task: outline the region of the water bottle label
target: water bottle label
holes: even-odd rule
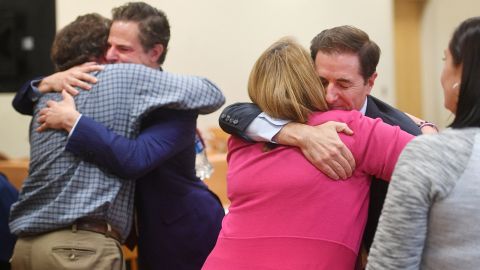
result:
[[[198,135],[196,135],[195,138],[195,151],[197,154],[202,152],[204,149],[203,143],[201,139],[200,139]]]

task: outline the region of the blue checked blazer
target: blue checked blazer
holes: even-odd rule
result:
[[[52,93],[43,95],[35,106],[30,129],[30,137],[31,147],[29,176],[25,181],[21,191],[19,201],[13,205],[10,220],[10,228],[14,234],[36,234],[50,231],[71,225],[76,219],[85,217],[105,220],[120,232],[124,241],[131,228],[131,218],[133,210],[134,181],[123,179],[94,164],[83,160],[64,150],[67,142],[67,133],[63,131],[48,131],[40,133],[36,132],[38,112],[49,99],[61,100],[60,94]],[[224,102],[224,97],[220,90],[208,80],[190,76],[181,76],[134,64],[117,64],[106,66],[104,70],[96,73],[98,81],[90,91],[82,91],[74,99],[79,111],[104,125],[112,131],[127,138],[134,138],[139,134],[141,121],[158,108],[184,109],[197,110],[201,113],[209,113],[219,108]],[[26,93],[18,93],[19,97]]]

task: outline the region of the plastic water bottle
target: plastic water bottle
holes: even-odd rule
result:
[[[196,157],[195,162],[196,176],[203,180],[210,177],[213,172],[213,167],[210,162],[209,162],[206,154],[205,145],[203,140],[198,130],[196,132],[195,141],[195,145]]]

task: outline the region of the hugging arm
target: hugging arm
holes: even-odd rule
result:
[[[89,62],[82,65],[74,67],[64,71],[58,72],[46,77],[38,77],[25,83],[17,92],[12,103],[12,105],[17,112],[28,115],[33,115],[33,107],[39,96],[43,93],[66,90],[70,94],[74,95],[78,94],[78,90],[74,87],[78,87],[85,90],[89,90],[92,84],[97,82],[96,77],[88,73],[101,70],[104,67],[93,62]]]
[[[200,114],[208,114],[213,112],[217,110],[222,106],[223,106],[225,102],[225,98],[223,94],[219,88],[213,83],[209,79],[202,78],[203,87],[196,89],[194,95],[190,98],[193,100],[198,100],[196,101],[201,102],[204,100],[203,97],[207,97],[205,100],[205,104],[198,104],[198,106],[187,106],[186,109],[198,109]]]
[[[158,166],[167,159],[182,150],[190,144],[193,144],[196,124],[197,112],[191,111],[182,111],[162,109],[152,112],[149,116],[149,120],[151,124],[144,128],[136,139],[128,139],[122,136],[118,135],[101,124],[86,116],[82,116],[76,126],[67,143],[66,150],[69,151],[87,161],[95,163],[108,169],[113,173],[123,178],[136,179],[142,176]]]
[[[261,112],[261,110],[255,104],[251,103],[234,103],[234,104],[227,106],[222,112],[219,119],[219,124],[222,130],[230,134],[238,136],[248,141],[252,141],[254,140],[247,135],[247,129],[250,125]]]
[[[391,126],[385,123],[380,118],[374,119],[364,116],[360,116],[359,121],[356,122],[355,129],[361,132],[361,139],[355,142],[359,149],[363,149],[361,154],[358,158],[360,163],[361,169],[368,174],[376,177],[382,179],[390,180],[394,169],[400,155],[405,147],[414,137],[414,136],[402,130],[397,126]]]
[[[20,89],[17,92],[12,102],[12,105],[16,111],[22,114],[29,115],[33,115],[33,109],[36,99],[34,88],[34,84],[42,78],[36,78],[35,80],[29,81],[22,85]],[[37,94],[40,95],[40,93]]]
[[[296,123],[292,122],[285,125],[275,137],[276,141],[281,144],[299,147],[306,158],[318,169],[333,179],[345,179],[351,176],[355,167],[355,160],[351,152],[340,139],[337,133],[342,132],[348,135],[353,134],[353,131],[344,123],[330,121],[319,126],[311,126],[304,124]]]
[[[420,129],[423,135],[424,134],[435,134],[439,132],[439,131],[436,125],[432,123],[419,118],[410,114],[406,113],[405,113]]]
[[[350,177],[355,167],[355,161],[350,151],[343,143],[336,132],[343,132],[347,134],[352,134],[352,132],[345,123],[330,122],[315,127],[272,118],[262,112],[255,104],[249,103],[235,103],[225,108],[220,116],[219,123],[222,129],[227,133],[239,136],[248,141],[274,141],[281,144],[299,147],[307,159],[321,171],[333,179],[345,178]]]
[[[95,163],[106,168],[113,173],[122,178],[136,179],[147,173],[176,153],[184,149],[187,144],[193,144],[196,124],[197,111],[163,109],[157,109],[149,113],[142,121],[145,127],[136,139],[128,139],[113,132],[103,125],[84,115],[80,115],[76,110],[73,98],[63,90],[63,100],[58,102],[51,100],[47,102],[47,106],[40,111],[40,116],[38,120],[42,125],[36,131],[44,131],[48,129],[61,129],[71,132],[65,149],[80,157],[86,161]]]

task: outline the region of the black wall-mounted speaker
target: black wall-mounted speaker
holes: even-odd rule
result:
[[[54,68],[50,59],[50,48],[56,32],[56,23],[55,0],[0,0],[0,92],[15,92],[25,82],[35,77],[48,75],[54,72]]]

